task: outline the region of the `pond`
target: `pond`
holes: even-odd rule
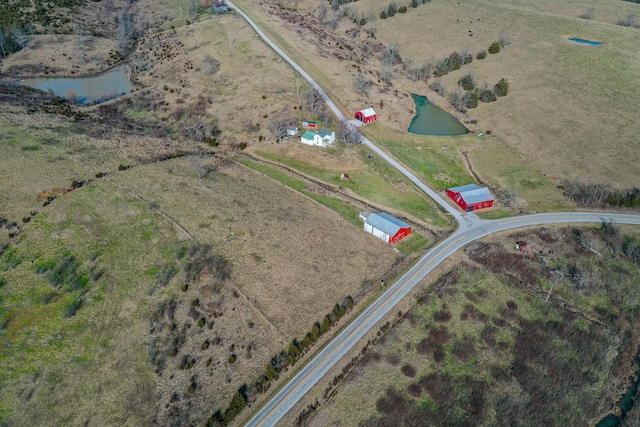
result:
[[[584,39],[571,37],[567,39],[569,40],[576,43],[589,45],[594,46],[600,45],[604,43],[601,42]]]
[[[408,131],[412,133],[427,135],[450,136],[467,134],[468,130],[450,114],[443,110],[431,104],[425,96],[411,94],[416,106],[416,115],[412,120]]]
[[[89,105],[99,103],[122,95],[131,91],[135,87],[129,78],[129,70],[125,67],[119,67],[96,76],[88,77],[67,78],[63,77],[57,78],[32,78],[20,80],[20,84],[26,86],[44,91],[52,91],[57,95],[79,105]]]

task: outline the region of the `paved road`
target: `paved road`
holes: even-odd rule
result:
[[[427,252],[412,268],[337,336],[293,378],[247,423],[247,427],[274,426],[297,402],[306,393],[326,374],[333,365],[355,345],[372,328],[429,273],[439,264],[468,243],[493,233],[527,226],[562,223],[586,223],[613,222],[640,225],[640,215],[632,215],[576,212],[572,213],[561,213],[539,214],[495,220],[482,220],[474,214],[460,212],[420,180],[412,173],[365,137],[361,135],[361,142],[397,169],[435,201],[458,222],[459,228],[448,238]],[[285,60],[319,92],[338,119],[346,123],[347,119],[323,90],[303,69],[267,37],[261,29],[244,13],[228,0],[229,6],[233,8],[248,22],[261,38]]]
[[[438,193],[430,188],[420,180],[412,173],[381,149],[364,136],[360,134],[361,142],[366,145],[379,156],[396,168],[444,209],[459,223],[461,227],[470,226],[480,219],[474,214],[463,213],[444,200]],[[346,123],[348,119],[310,75],[295,62],[266,35],[249,17],[230,1],[226,1],[228,5],[244,18],[263,40],[287,62],[319,92],[328,106],[339,120]]]
[[[272,398],[245,426],[252,427],[274,426],[297,402],[305,394],[323,377],[336,362],[364,337],[367,332],[373,327],[428,274],[439,264],[468,243],[493,233],[526,226],[562,223],[598,223],[604,221],[609,222],[640,225],[640,215],[629,215],[590,213],[554,213],[550,214],[540,214],[489,221],[484,221],[474,226],[460,229],[438,245],[426,253],[424,257],[334,339]]]

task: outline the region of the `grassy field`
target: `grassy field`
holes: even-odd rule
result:
[[[305,426],[413,424],[440,426],[472,425],[569,425],[593,425],[609,413],[613,404],[626,388],[628,375],[636,369],[634,358],[638,343],[638,329],[633,301],[636,294],[637,266],[618,250],[622,238],[609,235],[597,228],[585,229],[552,228],[509,235],[468,246],[454,268],[426,287],[414,306],[357,362],[327,401],[322,401]],[[513,240],[526,240],[533,248],[532,256],[525,257],[510,246]],[[579,242],[585,242],[602,256],[584,249]],[[549,274],[551,270],[565,272],[565,277]],[[552,283],[553,289],[549,302],[544,302]]]
[[[637,11],[637,5],[611,0],[594,5],[590,2],[518,1],[449,2],[436,0],[385,20],[375,19],[376,39],[364,35],[367,24],[354,36],[356,26],[347,19],[339,20],[337,30],[323,29],[317,21],[317,2],[279,3],[290,8],[283,12],[276,2],[258,5],[244,0],[238,3],[272,33],[278,33],[280,43],[301,64],[314,63],[310,70],[331,93],[337,95],[348,114],[364,105],[374,106],[379,112],[379,124],[396,132],[407,129],[414,107],[407,92],[427,94],[437,105],[446,106],[447,102],[422,84],[410,81],[405,77],[401,65],[394,68],[393,87],[385,87],[379,80],[381,47],[395,41],[399,42],[401,56],[414,64],[443,58],[452,52],[470,49],[474,54],[487,48],[502,33],[509,33],[512,43],[500,53],[472,63],[441,79],[449,92],[455,88],[457,80],[467,71],[472,72],[480,84],[495,84],[500,77],[509,79],[511,90],[507,97],[489,105],[482,104],[462,118],[463,122],[478,121],[471,129],[480,131],[491,130],[498,151],[511,149],[519,159],[514,167],[525,169],[524,179],[540,183],[539,188],[524,188],[521,184],[508,179],[508,170],[497,177],[493,165],[481,160],[490,156],[483,145],[473,149],[471,159],[477,175],[535,205],[541,198],[553,202],[536,210],[555,210],[561,205],[558,191],[552,188],[561,179],[576,179],[607,183],[623,188],[634,185],[633,177],[638,175],[636,153],[638,128],[626,112],[637,107],[638,75],[637,60],[632,53],[640,35],[637,30],[613,25],[627,14]],[[359,68],[374,82],[369,96],[356,95],[351,82]],[[365,0],[345,6],[356,9],[362,16],[372,10],[377,17],[388,2],[380,0]],[[605,44],[595,49],[567,42],[567,35],[602,40]],[[592,21],[577,18],[590,7],[595,7],[596,18]],[[310,27],[298,24],[300,19],[316,25]],[[344,47],[338,54],[331,46]],[[269,10],[269,18],[259,15]],[[301,32],[292,31],[302,26]]]
[[[261,157],[288,167],[341,189],[352,192],[355,196],[380,207],[402,215],[408,214],[416,219],[432,226],[441,227],[448,225],[435,206],[415,189],[404,177],[374,156],[368,157],[370,153],[365,147],[359,146],[346,149],[340,147],[334,154],[299,145],[295,141],[284,144],[273,145],[255,150],[255,154]],[[343,173],[348,175],[350,179],[340,179]]]
[[[69,179],[87,179],[86,168],[63,152],[15,128],[7,127],[9,138],[2,142],[3,171],[20,158],[22,176],[7,174],[11,186],[2,186],[2,215],[10,221],[24,215],[31,219],[11,231],[3,228],[0,282],[2,328],[1,419],[9,423],[53,425],[62,420],[69,423],[146,425],[154,418],[168,422],[202,422],[217,407],[223,409],[241,384],[254,381],[270,358],[294,338],[303,335],[314,322],[321,319],[340,300],[350,294],[357,298],[365,284],[377,281],[396,263],[397,255],[381,241],[342,220],[338,214],[240,165],[221,165],[200,180],[189,157],[141,166],[90,181],[83,187],[59,197],[43,208],[36,194],[52,185],[69,186]],[[199,244],[211,246],[204,259],[226,259],[231,269],[230,279],[220,282],[215,271],[204,270],[197,278],[189,276],[197,264],[186,254]],[[189,415],[176,410],[190,401]],[[193,360],[195,365],[183,370],[183,360]],[[174,338],[178,342],[175,355],[170,355]],[[51,161],[53,153],[60,155],[52,169]],[[19,194],[23,204],[11,203]],[[81,300],[73,311],[68,307]]]
[[[359,304],[379,280],[407,267],[406,260],[430,243],[417,232],[394,250],[352,224],[359,209],[334,194],[264,164],[247,164],[256,170],[226,160],[242,147],[369,203],[423,222],[428,230],[449,225],[436,208],[394,172],[360,147],[320,151],[288,143],[271,144],[270,120],[284,113],[301,122],[318,114],[299,107],[306,86],[234,13],[216,17],[205,13],[188,24],[184,5],[174,0],[156,5],[144,0],[131,5],[136,24],[149,30],[136,44],[136,58],[149,67],[135,77],[144,88],[75,116],[46,113],[34,95],[0,90],[0,218],[0,287],[0,425],[201,425],[217,408],[223,411],[244,384],[253,385],[274,357],[351,294]],[[436,0],[402,16],[377,21],[375,39],[344,18],[333,32],[316,23],[318,2],[260,3],[238,0],[328,91],[346,113],[374,105],[381,120],[364,131],[436,187],[468,183],[477,177],[495,188],[514,192],[528,211],[568,209],[555,186],[562,178],[581,177],[622,187],[636,184],[638,126],[629,113],[638,109],[637,31],[610,24],[638,6],[611,0],[599,2],[593,22],[575,18],[592,2],[489,1],[454,3]],[[395,406],[411,414],[411,399],[443,419],[462,419],[482,405],[486,421],[498,419],[495,400],[471,406],[458,381],[469,379],[470,390],[495,390],[509,359],[534,366],[509,383],[519,402],[507,401],[507,408],[527,400],[539,383],[524,374],[572,368],[582,356],[561,334],[572,333],[601,350],[580,373],[606,396],[614,396],[632,364],[627,337],[637,338],[634,322],[611,325],[614,311],[631,319],[637,298],[625,285],[637,280],[637,269],[622,258],[624,250],[591,229],[582,237],[604,256],[584,262],[582,253],[561,247],[576,234],[554,229],[551,234],[518,235],[554,252],[553,267],[567,273],[580,271],[591,287],[580,289],[566,277],[555,287],[554,298],[569,302],[610,328],[602,331],[573,316],[552,341],[538,336],[540,347],[560,356],[558,364],[537,364],[516,351],[522,336],[553,326],[542,319],[566,319],[557,305],[539,303],[548,283],[543,279],[522,288],[507,285],[500,261],[507,250],[490,242],[492,257],[467,256],[490,271],[461,270],[451,292],[460,292],[455,300],[446,292],[416,306],[366,363],[376,369],[351,376],[344,390],[370,380],[366,403],[334,400],[312,422],[326,425],[366,421],[378,407],[380,417],[396,417]],[[474,131],[492,130],[491,139],[414,136],[404,132],[414,112],[409,91],[434,96],[424,84],[408,81],[401,70],[410,56],[416,62],[447,55],[454,50],[486,48],[503,30],[511,33],[512,43],[502,52],[467,66],[482,83],[505,77],[512,83],[509,96],[459,118]],[[0,74],[29,75],[84,75],[100,71],[116,40],[96,36],[35,34],[29,48],[1,60]],[[564,412],[578,420],[593,421],[607,402],[576,390],[571,401],[549,402],[549,414]],[[116,34],[118,8],[110,1],[91,4],[77,22],[105,34]],[[458,407],[447,406],[416,380],[443,367],[439,377],[453,384]],[[394,67],[393,87],[379,83],[381,51],[397,39],[405,62]],[[195,119],[217,124],[221,132],[211,146],[188,139],[185,126]],[[38,195],[46,189],[71,187],[74,180],[79,187],[44,206]],[[360,69],[374,84],[368,96],[353,92],[352,79]],[[565,35],[603,40],[601,48],[587,48],[566,42]],[[437,325],[450,329],[447,343],[423,342]],[[362,0],[349,7],[377,10],[382,1]],[[388,383],[418,395],[410,398],[387,392]],[[220,62],[217,73],[206,72],[208,55]],[[475,360],[486,360],[495,370],[483,374]],[[452,89],[463,70],[442,79]],[[252,395],[247,402],[258,405],[264,396]],[[498,217],[512,212],[505,209],[486,214]],[[473,170],[468,169],[460,153],[467,153]],[[467,19],[473,24],[473,38],[468,36]],[[465,351],[477,356],[462,360]]]

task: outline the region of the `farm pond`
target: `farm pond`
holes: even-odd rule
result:
[[[425,135],[451,136],[468,134],[468,130],[450,114],[436,106],[430,103],[426,97],[414,94],[411,94],[416,106],[416,114],[412,120],[408,132]]]
[[[575,43],[588,45],[593,46],[595,46],[603,44],[602,42],[585,39],[577,38],[573,37],[569,37],[568,40],[573,42]]]
[[[46,92],[51,91],[60,97],[68,100],[78,105],[90,105],[102,102],[122,95],[131,91],[135,87],[129,78],[129,70],[125,67],[119,67],[95,76],[71,78],[64,77],[54,78],[43,77],[23,79],[18,82],[22,85],[41,90]]]

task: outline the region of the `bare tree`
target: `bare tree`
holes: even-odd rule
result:
[[[376,22],[374,20],[370,20],[367,24],[367,28],[366,30],[368,34],[372,37],[375,37],[377,30]]]
[[[131,56],[130,61],[133,67],[134,74],[139,74],[143,73],[149,69],[149,62],[146,56],[140,52],[136,52]]]
[[[214,118],[206,121],[200,117],[194,116],[188,116],[183,123],[183,131],[186,136],[193,140],[201,142],[214,143],[217,137],[221,132],[218,127],[217,122]]]
[[[399,52],[399,45],[397,41],[392,41],[388,47],[385,47],[383,54],[383,62],[389,62],[391,66],[395,65],[397,63],[401,62],[401,58]]]
[[[327,15],[327,10],[326,3],[322,0],[321,0],[318,6],[318,17],[323,27],[326,25]]]
[[[449,100],[452,105],[457,111],[462,112],[466,112],[467,108],[466,101],[464,97],[464,93],[459,87],[455,91],[449,94]]]
[[[210,76],[215,74],[219,69],[220,67],[220,63],[216,59],[211,56],[207,54],[203,59],[204,70],[206,74]]]
[[[212,170],[211,165],[207,164],[207,161],[209,157],[204,151],[201,151],[190,154],[188,157],[189,165],[196,175],[197,179],[202,179]]]
[[[498,41],[502,48],[503,48],[506,46],[511,44],[511,38],[509,34],[507,33],[502,33],[499,37]]]
[[[626,15],[622,20],[618,21],[618,25],[626,27],[636,27],[637,25],[637,14],[633,13],[629,13],[631,14]]]
[[[75,104],[78,100],[78,97],[75,91],[73,90],[69,90],[65,92],[65,99],[67,99],[71,104]]]
[[[431,76],[434,66],[432,61],[427,61],[423,63],[415,65],[415,67],[409,68],[411,73],[411,77],[415,80],[424,82],[428,81]]]
[[[353,145],[360,142],[361,135],[356,126],[351,123],[347,121],[341,121],[338,126],[337,138],[341,141],[347,146]]]
[[[383,61],[382,65],[382,69],[381,78],[384,83],[388,85],[391,85],[393,76],[393,67],[390,61]]]
[[[10,28],[11,38],[16,45],[21,49],[25,48],[28,44],[29,40],[29,36],[20,28],[15,26]]]
[[[354,88],[357,93],[361,95],[368,96],[372,84],[372,80],[366,78],[363,72],[358,72],[354,79],[353,84]]]
[[[316,87],[312,87],[304,93],[304,98],[305,104],[307,108],[311,111],[318,112],[324,110],[325,106],[323,97],[320,91]]]
[[[338,24],[338,17],[337,13],[335,9],[333,9],[329,18],[328,22],[328,26],[331,30],[335,30],[337,28]]]
[[[131,46],[131,42],[134,36],[135,30],[133,19],[133,15],[129,12],[129,8],[128,6],[123,9],[119,15],[119,21],[116,36],[117,36],[118,46],[121,52],[126,55],[130,52]]]
[[[3,31],[0,28],[0,54],[1,54],[3,58],[7,56],[7,41]]]
[[[29,35],[31,36],[35,35],[36,32],[36,28],[33,23],[29,22],[27,22],[24,27],[25,32]]]
[[[581,16],[580,14],[580,18],[588,20],[593,20],[595,17],[595,8],[592,7],[587,9],[586,10]]]
[[[372,22],[376,20],[377,19],[377,15],[375,11],[371,8],[366,12],[365,17],[366,21],[368,22]]]
[[[472,62],[473,60],[473,53],[471,49],[467,48],[463,50],[461,54],[462,60],[462,65],[468,64]]]
[[[272,114],[272,118],[269,124],[269,129],[278,143],[282,141],[287,135],[287,129],[295,123],[295,119],[290,116],[283,110],[275,114]]]
[[[446,89],[444,84],[439,77],[435,79],[430,82],[429,86],[430,88],[444,97],[446,96]]]

